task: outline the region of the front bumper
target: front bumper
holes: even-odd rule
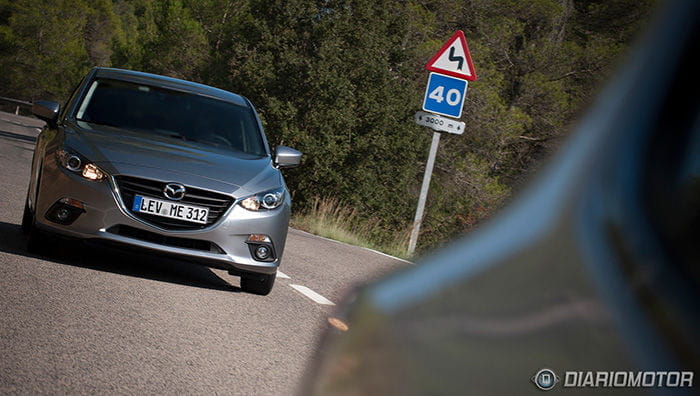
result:
[[[133,216],[120,199],[115,182],[110,178],[100,182],[92,182],[65,170],[52,161],[45,161],[36,207],[36,221],[39,228],[74,238],[112,242],[191,260],[198,263],[235,272],[251,272],[267,274],[274,274],[279,266],[285,246],[291,203],[288,197],[280,207],[274,210],[255,212],[249,211],[234,203],[217,223],[205,229],[173,231],[159,228]],[[45,215],[52,205],[63,198],[69,198],[82,202],[85,210],[71,225],[61,225],[48,220]],[[255,260],[246,242],[250,234],[264,234],[269,236],[276,255],[274,261],[266,262]],[[202,249],[198,241],[210,243],[221,249]],[[178,243],[182,241],[193,243]]]

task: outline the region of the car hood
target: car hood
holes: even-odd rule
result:
[[[269,156],[262,157],[249,154],[229,151],[180,140],[170,137],[132,131],[78,121],[76,124],[68,124],[64,131],[64,142],[66,146],[77,151],[112,175],[127,175],[166,181],[178,182],[195,187],[229,193],[236,198],[279,187],[283,184],[280,172],[272,166],[272,162]]]

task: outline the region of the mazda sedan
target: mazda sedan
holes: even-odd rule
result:
[[[283,254],[290,215],[291,201],[280,169],[298,166],[302,153],[284,146],[270,150],[261,122],[251,102],[240,95],[203,85],[163,76],[110,68],[94,68],[84,77],[63,108],[51,101],[35,101],[31,112],[48,123],[37,139],[22,224],[28,236],[28,250],[41,252],[55,234],[79,239],[106,242],[143,249],[155,255],[174,255],[192,262],[226,270],[241,278],[241,289],[264,296],[271,291]]]

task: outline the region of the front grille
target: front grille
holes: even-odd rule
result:
[[[108,229],[107,232],[126,237],[143,241],[155,243],[166,246],[190,249],[221,254],[225,253],[219,246],[214,243],[208,241],[186,238],[165,236],[155,233],[128,226],[124,225],[116,225]]]
[[[163,192],[166,182],[152,180],[127,176],[116,176],[115,178],[122,200],[127,208],[134,216],[159,227],[170,230],[195,230],[205,228],[217,222],[221,216],[225,213],[234,201],[232,197],[222,194],[186,186],[186,193],[183,199],[177,202],[209,208],[208,216],[206,224],[195,223],[132,211],[134,196],[138,195],[161,199],[165,199]]]

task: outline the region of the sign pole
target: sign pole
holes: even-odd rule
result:
[[[414,253],[417,242],[424,211],[425,204],[431,179],[433,169],[439,144],[440,136],[440,132],[434,132],[430,148],[429,155],[425,170],[417,208],[413,226],[409,242],[408,254],[410,257]]]

